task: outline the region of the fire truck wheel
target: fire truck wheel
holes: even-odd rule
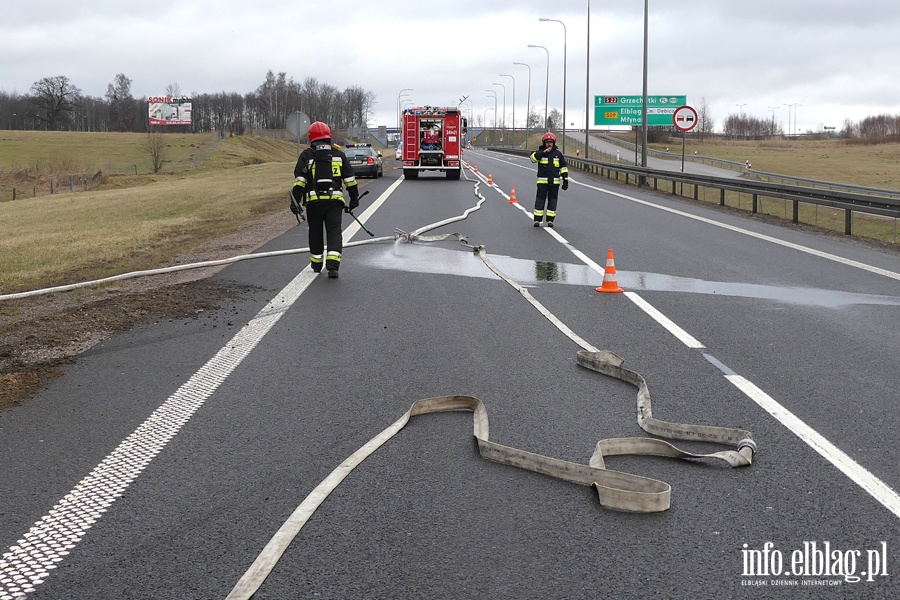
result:
[[[418,175],[418,170],[414,169],[405,169],[403,170],[404,178],[409,180],[413,180],[417,179]]]

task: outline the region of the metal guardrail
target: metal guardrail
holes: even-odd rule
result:
[[[775,173],[756,170],[752,170],[753,174],[765,180],[772,182],[776,181],[787,184],[804,185],[811,187],[826,189],[840,190],[900,199],[900,190],[896,190],[810,179]],[[684,159],[688,161],[741,172],[748,172],[745,163],[697,155],[685,155]],[[631,152],[635,152],[636,144],[603,134],[592,134],[592,136],[622,147]],[[648,156],[665,160],[682,160],[682,154],[673,152],[665,152],[648,148]]]
[[[792,202],[792,223],[799,223],[799,204],[805,203],[829,207],[845,211],[844,233],[852,236],[852,214],[858,212],[900,219],[900,198],[844,190],[778,183],[750,178],[727,178],[655,169],[594,160],[568,155],[566,159],[570,167],[604,177],[619,180],[620,174],[625,174],[625,184],[631,183],[632,177],[635,185],[648,184],[651,179],[653,189],[660,190],[659,181],[671,182],[671,193],[678,195],[679,183],[683,194],[685,185],[693,186],[693,199],[699,199],[699,189],[703,187],[720,190],[720,205],[725,206],[725,191],[731,191],[751,195],[752,199],[751,213],[758,213],[760,198],[777,198]],[[530,151],[505,148],[487,148],[492,151],[526,157],[530,155]],[[754,171],[753,176],[760,175]]]

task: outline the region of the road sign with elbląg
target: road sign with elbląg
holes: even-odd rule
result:
[[[641,126],[643,117],[643,96],[602,95],[595,97],[595,114],[594,125]],[[647,96],[647,116],[648,126],[672,126],[673,114],[678,107],[686,104],[686,95],[669,95],[667,96]]]

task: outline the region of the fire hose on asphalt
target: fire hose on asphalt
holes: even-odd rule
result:
[[[288,546],[321,503],[352,470],[400,431],[412,417],[439,412],[467,410],[473,413],[473,432],[483,458],[572,482],[593,487],[597,492],[600,505],[606,508],[643,513],[665,511],[670,507],[671,486],[659,480],[607,469],[604,459],[609,456],[632,455],[650,455],[684,459],[719,459],[734,467],[749,466],[757,449],[750,432],[737,428],[674,423],[653,418],[649,387],[641,375],[624,367],[623,359],[610,352],[598,350],[577,335],[531,295],[529,291],[507,276],[492,263],[483,246],[471,245],[466,237],[459,233],[425,236],[426,232],[465,219],[486,201],[479,189],[481,180],[477,179],[473,186],[478,202],[461,215],[408,232],[397,229],[395,235],[347,243],[345,247],[399,240],[430,243],[452,238],[477,255],[491,271],[516,290],[535,308],[581,348],[576,355],[576,363],[582,367],[633,385],[637,390],[637,423],[644,431],[659,438],[684,441],[717,443],[732,448],[708,454],[696,454],[681,450],[663,439],[649,438],[617,438],[598,441],[587,464],[569,462],[502,445],[490,440],[487,408],[475,397],[451,395],[424,399],[414,402],[405,414],[343,462],[309,494],[275,535],[228,596],[229,600],[248,599],[260,586]],[[245,260],[308,252],[308,248],[236,256],[231,258],[129,273],[88,282],[13,294],[0,295],[1,300],[68,290],[124,279],[196,268],[219,266]]]
[[[277,532],[227,596],[226,600],[249,600],[262,584],[289,545],[318,507],[352,470],[403,429],[412,417],[439,412],[467,410],[473,412],[473,432],[482,458],[594,488],[601,506],[611,509],[644,513],[665,511],[670,508],[671,486],[662,481],[606,468],[604,457],[628,455],[648,455],[684,459],[719,459],[734,467],[749,466],[757,449],[750,432],[739,428],[674,423],[654,418],[649,390],[645,379],[639,374],[624,367],[623,359],[610,352],[597,350],[568,328],[523,287],[503,273],[490,261],[483,246],[473,246],[459,233],[423,237],[422,233],[465,218],[485,201],[477,180],[473,188],[480,202],[461,216],[424,227],[410,233],[397,229],[397,237],[412,242],[435,242],[453,238],[477,254],[489,269],[514,288],[563,333],[582,348],[576,355],[576,363],[582,367],[633,385],[637,390],[637,419],[639,427],[650,434],[671,440],[711,442],[734,448],[707,454],[689,453],[660,438],[616,438],[598,441],[587,464],[574,463],[502,445],[490,440],[487,409],[480,400],[471,396],[441,396],[415,401],[406,413],[344,461],[307,496]]]

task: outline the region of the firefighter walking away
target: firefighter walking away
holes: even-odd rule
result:
[[[530,155],[531,161],[538,164],[537,171],[537,187],[535,205],[533,213],[534,227],[539,227],[544,217],[548,227],[554,227],[554,221],[557,214],[557,207],[560,184],[563,190],[568,190],[568,168],[564,155],[556,146],[556,137],[551,131],[543,134],[541,147]]]
[[[325,123],[317,121],[311,124],[308,132],[310,145],[300,154],[294,170],[295,181],[291,190],[292,199],[291,210],[298,215],[305,207],[309,229],[310,268],[318,274],[325,267],[329,278],[337,278],[341,262],[342,244],[342,211],[350,212],[359,205],[359,192],[353,170],[345,154],[332,144],[330,128]],[[345,186],[350,199],[348,205],[342,190]],[[327,255],[324,249],[327,242]]]

